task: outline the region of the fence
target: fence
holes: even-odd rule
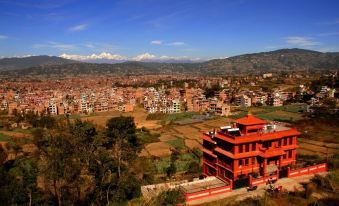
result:
[[[211,189],[206,189],[202,191],[190,193],[185,193],[185,196],[186,202],[202,198],[208,197],[219,194],[227,192],[231,192],[232,190],[232,184],[229,185],[220,187]]]
[[[279,176],[278,171],[276,174],[269,176],[258,178],[254,179],[251,175],[250,177],[249,184],[251,186],[256,186],[262,184],[266,184],[269,179],[274,180],[278,180]]]
[[[304,168],[293,170],[292,171],[289,167],[288,170],[288,177],[295,177],[305,175],[313,174],[321,172],[325,172],[327,171],[327,167],[326,163],[321,164],[317,165],[316,165]]]

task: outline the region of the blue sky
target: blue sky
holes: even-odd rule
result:
[[[171,58],[181,58],[204,59],[226,57],[245,53],[256,52],[296,47],[321,51],[339,51],[339,1],[333,0],[283,0],[279,1],[269,0],[125,0],[54,0],[0,0],[0,56],[49,55],[63,55],[72,58],[100,58],[105,57],[115,59]]]

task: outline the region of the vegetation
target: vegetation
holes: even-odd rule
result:
[[[199,114],[195,112],[185,112],[183,113],[176,113],[172,114],[158,113],[148,114],[146,120],[155,120],[172,121],[176,121],[186,119],[192,118],[193,116]]]
[[[13,161],[7,161],[5,152],[1,148],[0,155],[1,159],[0,168],[0,201],[5,205],[18,205],[16,204],[41,205],[49,204],[56,205],[108,205],[113,202],[118,203],[138,197],[140,194],[140,183],[142,182],[143,176],[136,175],[131,169],[136,159],[136,155],[140,150],[141,146],[136,135],[136,130],[133,118],[129,117],[117,117],[109,120],[107,123],[106,131],[97,131],[95,125],[77,120],[75,122],[65,121],[59,121],[55,123],[54,127],[49,129],[40,127],[33,131],[34,138],[33,142],[37,149],[34,153],[19,156]]]

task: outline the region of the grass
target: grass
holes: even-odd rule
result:
[[[303,110],[304,105],[300,104],[291,104],[293,105],[288,105],[277,107],[270,106],[254,107],[242,108],[238,109],[237,114],[229,116],[231,117],[229,118],[236,119],[241,118],[247,115],[249,111],[253,111],[252,113],[259,118],[266,120],[285,122],[292,123],[302,118],[300,114],[299,113],[300,110]]]
[[[193,116],[199,114],[195,112],[181,112],[183,113],[168,114],[160,113],[148,114],[146,120],[157,120],[170,121],[174,121],[186,119],[192,118]]]
[[[76,114],[72,114],[67,117],[70,119],[79,119],[89,117],[96,116],[99,114],[95,113],[91,113],[87,115]],[[58,115],[57,118],[62,118],[60,119],[66,118],[66,115]]]
[[[33,129],[32,128],[28,129],[16,128],[11,131],[25,134],[31,134],[31,133]]]
[[[178,137],[175,139],[166,141],[166,143],[170,144],[171,146],[178,150],[186,149],[184,148],[186,147],[183,139]]]
[[[179,172],[183,172],[188,170],[189,164],[190,162],[195,161],[199,161],[194,154],[190,153],[189,153],[180,154],[180,155],[177,161],[176,159],[175,165],[178,173]],[[170,157],[164,157],[154,161],[154,162],[156,173],[161,174],[163,174],[166,168],[169,167],[170,163]]]
[[[259,119],[260,118],[266,120],[276,121],[283,122],[293,122],[295,121],[293,117],[288,117],[272,113],[264,113],[256,115]]]
[[[1,133],[0,134],[0,142],[14,143],[13,140],[13,138],[9,136],[5,135]]]
[[[144,144],[156,142],[157,142],[161,141],[159,140],[160,134],[158,133],[151,133],[148,129],[144,128],[140,129],[138,129],[137,132],[137,136],[140,141]]]

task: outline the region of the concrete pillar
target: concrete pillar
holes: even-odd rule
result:
[[[239,152],[239,145],[235,145],[234,148],[234,154],[238,154]]]
[[[233,187],[233,181],[231,179],[229,183],[230,184],[230,188],[231,190],[229,191],[232,191]]]
[[[233,160],[233,171],[239,170],[238,169],[239,165],[238,164],[238,160]]]
[[[252,175],[249,175],[249,186],[252,186],[253,179]]]

